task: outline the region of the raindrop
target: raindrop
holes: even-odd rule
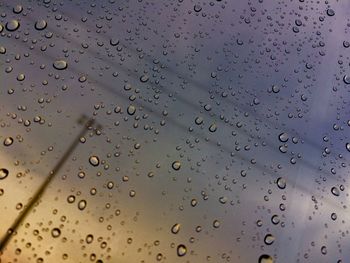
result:
[[[58,60],[53,63],[53,67],[58,70],[65,70],[68,66],[67,62],[63,60]]]
[[[269,234],[267,234],[264,239],[265,244],[268,245],[272,245],[274,243],[275,239],[275,237],[273,235]]]
[[[60,236],[61,234],[61,230],[58,228],[53,228],[51,232],[52,237],[56,238]]]
[[[47,26],[47,22],[45,20],[41,19],[37,21],[36,21],[35,25],[35,29],[38,30],[44,30]]]
[[[94,236],[92,234],[88,234],[85,239],[86,243],[91,244],[93,242]]]
[[[177,255],[180,257],[185,256],[187,252],[187,249],[185,245],[181,244],[177,246]]]
[[[1,168],[0,171],[0,180],[4,179],[8,176],[9,172],[7,169],[3,168]]]
[[[13,12],[17,14],[21,13],[23,11],[23,7],[21,5],[17,5],[13,8]]]
[[[331,189],[331,193],[335,196],[339,196],[340,194],[339,189],[336,187],[332,187]]]
[[[331,219],[335,221],[337,218],[337,214],[336,213],[332,213],[331,215]]]
[[[6,48],[4,46],[0,46],[0,54],[5,54],[6,52]]]
[[[326,13],[327,13],[328,16],[334,16],[335,15],[335,11],[332,9],[327,9]]]
[[[12,137],[7,137],[6,139],[5,137],[4,143],[3,141],[4,146],[8,146],[12,145],[14,141]]]
[[[279,135],[279,140],[282,142],[287,142],[289,138],[288,134],[284,132]]]
[[[218,220],[214,220],[213,223],[213,227],[215,228],[219,228],[220,226],[220,221]]]
[[[148,75],[143,75],[140,77],[140,81],[144,83],[148,81],[149,79]]]
[[[20,23],[16,20],[11,20],[5,24],[7,25],[5,26],[8,31],[13,31],[17,30],[20,26]]]
[[[274,262],[273,258],[269,255],[264,254],[260,256],[258,262],[259,263],[272,263]]]
[[[217,129],[217,128],[216,124],[211,124],[209,127],[209,131],[211,132],[215,132]]]
[[[343,80],[345,84],[350,84],[350,75],[344,75]]]
[[[171,229],[171,231],[173,234],[177,234],[180,230],[181,225],[177,223],[173,225]]]
[[[89,161],[92,166],[98,166],[100,162],[98,157],[96,156],[90,156]]]
[[[127,109],[127,113],[130,115],[134,115],[136,111],[136,107],[132,105],[129,105]]]
[[[203,8],[199,5],[195,5],[194,8],[195,13],[196,12],[200,12],[202,9]]]
[[[276,182],[278,187],[281,189],[285,189],[286,187],[286,181],[283,177],[279,177]]]
[[[174,161],[172,164],[172,168],[177,171],[178,170],[181,168],[181,164],[180,161]]]
[[[86,208],[87,204],[86,200],[80,200],[78,204],[78,208],[81,210],[84,210]]]
[[[347,151],[349,151],[350,153],[350,143],[346,143],[346,147]]]

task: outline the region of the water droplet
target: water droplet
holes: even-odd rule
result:
[[[47,22],[45,20],[41,19],[37,21],[36,21],[35,25],[35,29],[38,30],[44,30],[47,26]]]
[[[140,77],[140,81],[144,83],[148,81],[149,80],[149,76],[147,75],[143,75]]]
[[[195,122],[198,126],[199,125],[203,123],[203,118],[201,117],[196,117]]]
[[[5,54],[6,52],[6,48],[4,46],[0,46],[0,54]]]
[[[272,263],[274,262],[273,258],[269,255],[264,254],[260,256],[258,262],[261,263]]]
[[[273,215],[271,218],[271,222],[276,225],[279,224],[280,220],[278,216],[279,215]]]
[[[178,161],[174,161],[172,164],[172,168],[177,171],[178,170],[181,168],[181,163]]]
[[[20,74],[18,74],[17,79],[19,81],[23,81],[25,79],[25,75],[22,73]]]
[[[91,156],[89,159],[90,164],[93,166],[98,166],[100,162],[98,157],[96,156]]]
[[[93,242],[94,236],[92,234],[88,234],[85,239],[86,243],[91,244]]]
[[[136,111],[136,107],[132,105],[129,105],[127,109],[128,114],[130,115],[134,115]]]
[[[337,214],[336,213],[332,213],[331,215],[331,219],[335,221],[337,218]]]
[[[5,26],[8,31],[13,31],[17,30],[20,26],[20,23],[16,20],[13,19],[6,23],[6,26]]]
[[[58,228],[53,228],[51,232],[52,237],[56,238],[60,236],[61,234],[61,230]]]
[[[350,143],[346,143],[346,147],[347,151],[349,151],[350,153]]]
[[[173,234],[177,234],[180,230],[181,225],[177,223],[173,225],[171,229],[171,231]]]
[[[213,227],[215,228],[219,228],[220,226],[220,221],[218,220],[214,220],[213,223]]]
[[[5,137],[4,143],[3,141],[4,146],[8,146],[12,145],[14,141],[12,137],[7,137],[6,139]]]
[[[67,62],[63,60],[58,60],[53,63],[53,67],[58,70],[63,70],[67,68],[68,66]]]
[[[279,177],[276,182],[278,187],[281,189],[285,189],[286,187],[286,181],[283,177]]]
[[[216,124],[211,124],[209,127],[209,131],[211,132],[215,132],[217,129],[217,128]]]
[[[335,11],[332,9],[327,9],[326,13],[327,13],[328,16],[334,16],[335,15]]]
[[[201,6],[197,4],[197,5],[194,6],[194,10],[195,12],[199,12],[203,9],[202,8]]]
[[[275,239],[275,237],[273,235],[269,234],[267,234],[264,239],[265,244],[268,245],[272,245],[274,243]]]
[[[75,201],[75,196],[73,195],[69,195],[67,198],[67,202],[70,203],[76,202]]]
[[[327,247],[326,246],[322,246],[321,249],[321,253],[324,255],[328,254],[327,253]]]
[[[279,140],[282,142],[287,142],[289,138],[288,134],[284,132],[279,135]]]
[[[78,208],[81,210],[84,210],[86,208],[87,204],[86,200],[80,200],[78,204]]]
[[[4,179],[8,176],[9,172],[7,169],[3,168],[1,168],[0,171],[0,180]]]
[[[331,189],[331,193],[335,196],[339,196],[340,194],[339,189],[336,187],[332,187]]]
[[[177,246],[177,255],[180,257],[185,256],[187,252],[187,249],[185,245],[181,244]]]
[[[344,75],[343,80],[345,84],[350,84],[350,75]]]
[[[13,12],[17,14],[21,13],[23,10],[23,9],[22,5],[17,5],[13,8]]]

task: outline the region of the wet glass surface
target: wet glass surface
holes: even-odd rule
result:
[[[0,223],[0,262],[113,262],[125,263],[168,262],[244,262],[330,262],[341,263],[350,261],[349,213],[350,99],[350,1],[268,0],[241,1],[198,0],[72,1],[66,0],[20,1],[0,0]]]

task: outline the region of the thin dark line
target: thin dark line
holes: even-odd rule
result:
[[[24,209],[18,216],[6,233],[4,238],[0,241],[0,253],[2,253],[4,248],[5,248],[13,235],[13,234],[17,233],[17,230],[23,221],[31,211],[33,207],[37,204],[41,197],[52,180],[62,167],[79,143],[79,139],[87,133],[88,128],[92,126],[95,121],[91,118],[84,126],[78,136],[77,136],[58,162],[48,176],[34,195],[29,201],[29,202],[24,208]]]

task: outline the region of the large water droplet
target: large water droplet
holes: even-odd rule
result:
[[[270,245],[274,243],[275,239],[275,237],[273,235],[269,234],[267,234],[264,239],[264,241],[266,245]]]
[[[67,68],[68,66],[67,62],[63,60],[58,60],[53,63],[53,67],[58,70],[63,70]]]
[[[339,189],[336,187],[332,187],[331,189],[331,193],[335,196],[339,196],[340,194]]]
[[[35,29],[40,30],[44,30],[47,26],[47,22],[45,20],[41,19],[37,21],[36,21],[35,25]]]
[[[187,252],[187,249],[185,245],[181,244],[179,246],[178,244],[177,251],[177,255],[180,257],[185,256]]]
[[[288,134],[284,132],[279,135],[279,140],[282,142],[287,142],[289,138]]]
[[[98,166],[100,162],[98,157],[96,156],[90,156],[89,161],[89,163],[93,166]]]
[[[274,262],[273,258],[269,255],[264,254],[260,256],[258,262],[261,263],[272,263]]]
[[[0,180],[4,179],[8,176],[9,172],[7,169],[3,168],[1,168],[0,171]]]
[[[87,204],[86,200],[80,200],[78,203],[78,207],[80,210],[84,210],[86,208]]]
[[[174,161],[172,164],[172,168],[175,170],[179,170],[181,167],[181,163],[178,161]]]
[[[53,228],[51,232],[52,237],[56,238],[60,236],[61,234],[61,230],[58,228]]]
[[[8,146],[12,145],[14,141],[12,137],[7,137],[6,139],[5,137],[4,143],[3,141],[4,146]]]
[[[16,20],[13,19],[6,23],[6,26],[5,26],[8,31],[13,31],[17,30],[20,26],[20,23]]]
[[[278,187],[281,189],[285,189],[286,187],[286,181],[283,177],[279,177],[276,182]]]
[[[171,229],[171,231],[173,234],[177,234],[180,230],[181,225],[177,223],[173,225]]]

